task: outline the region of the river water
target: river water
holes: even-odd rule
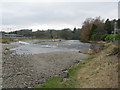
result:
[[[83,43],[78,40],[65,40],[59,41],[43,40],[30,40],[28,41],[24,41],[14,42],[10,44],[20,44],[20,46],[15,48],[10,49],[14,51],[13,54],[32,54],[47,53],[59,51],[80,51],[78,50],[82,51],[87,50],[90,48],[90,44],[88,43]]]

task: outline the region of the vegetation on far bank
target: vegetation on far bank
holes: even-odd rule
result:
[[[65,79],[61,77],[57,76],[51,78],[43,84],[36,87],[37,88],[118,88],[118,56],[120,55],[120,51],[115,51],[119,49],[118,48],[115,44],[107,43],[106,42],[104,49],[99,51],[99,52],[91,56],[87,59],[82,61],[78,64],[73,65],[68,71],[68,78]]]
[[[72,40],[70,39],[75,40],[79,40],[80,39],[79,34],[80,36],[80,29],[79,28],[75,28],[72,30],[68,28],[64,28],[66,29],[56,30],[53,29],[49,30],[50,29],[46,30],[40,30],[38,29],[37,31],[33,31],[29,29],[24,29],[17,31],[13,31],[8,33],[4,32],[2,32],[3,38],[4,36],[4,34],[12,34],[23,35],[25,37],[35,38],[40,39],[61,39]]]
[[[3,43],[7,43],[20,41],[29,40],[52,40],[52,41],[56,40],[60,41],[58,40],[64,40],[62,39],[55,39],[43,38],[2,38],[0,41]]]

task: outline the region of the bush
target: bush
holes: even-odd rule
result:
[[[92,36],[91,34],[90,40],[97,41],[101,40],[101,36],[103,35],[97,34],[93,34]]]
[[[107,34],[101,35],[97,34],[93,34],[92,36],[91,34],[90,40],[96,41],[97,40],[109,41],[112,40],[120,40],[120,35],[116,34],[118,35],[111,34]]]
[[[96,40],[97,36],[97,34],[93,34],[90,38],[90,40]]]
[[[101,40],[105,41],[105,37],[106,38],[108,34],[103,35],[101,36]]]
[[[108,40],[120,40],[120,35],[107,35],[105,38],[106,42]]]

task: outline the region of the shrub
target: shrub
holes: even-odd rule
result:
[[[120,35],[107,35],[105,38],[106,42],[108,40],[120,40]]]
[[[106,38],[108,34],[103,35],[101,36],[101,40],[105,41],[105,37]]]
[[[93,34],[90,39],[91,40],[96,40],[97,36],[97,34]]]
[[[96,41],[99,40],[97,41],[101,40],[101,36],[103,35],[97,34],[93,34],[92,36],[91,34],[90,40],[94,40]]]

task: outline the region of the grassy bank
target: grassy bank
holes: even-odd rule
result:
[[[61,77],[57,77],[57,76],[50,79],[43,84],[39,86],[35,87],[38,88],[117,88],[118,86],[118,56],[117,58],[118,54],[114,54],[115,50],[116,47],[117,49],[117,46],[113,44],[109,43],[110,44],[105,44],[105,45],[104,49],[94,55],[91,56],[87,59],[71,67],[68,72],[68,78],[66,80]]]
[[[82,66],[83,68],[85,64],[91,61],[93,57],[88,58],[87,60],[83,61],[79,64],[77,64],[71,67],[68,72],[68,77],[65,81],[62,77],[57,76],[50,79],[43,84],[39,86],[35,87],[38,88],[75,88],[75,85],[79,82],[76,82],[76,79],[78,70],[82,68]]]
[[[78,71],[77,78],[78,83],[76,85],[77,88],[117,88],[118,86],[118,53],[120,53],[120,51],[118,51],[118,46],[114,45],[116,44],[112,44],[108,43],[110,44],[106,44],[103,50],[93,56],[96,57],[90,62],[85,64],[84,68],[82,68],[82,69]]]
[[[15,41],[20,41],[27,40],[31,40],[28,38],[3,38],[1,39],[2,43],[9,43]]]
[[[4,38],[0,39],[0,41],[3,43],[7,43],[19,41],[30,40],[64,40],[62,39],[53,39],[41,38]]]

